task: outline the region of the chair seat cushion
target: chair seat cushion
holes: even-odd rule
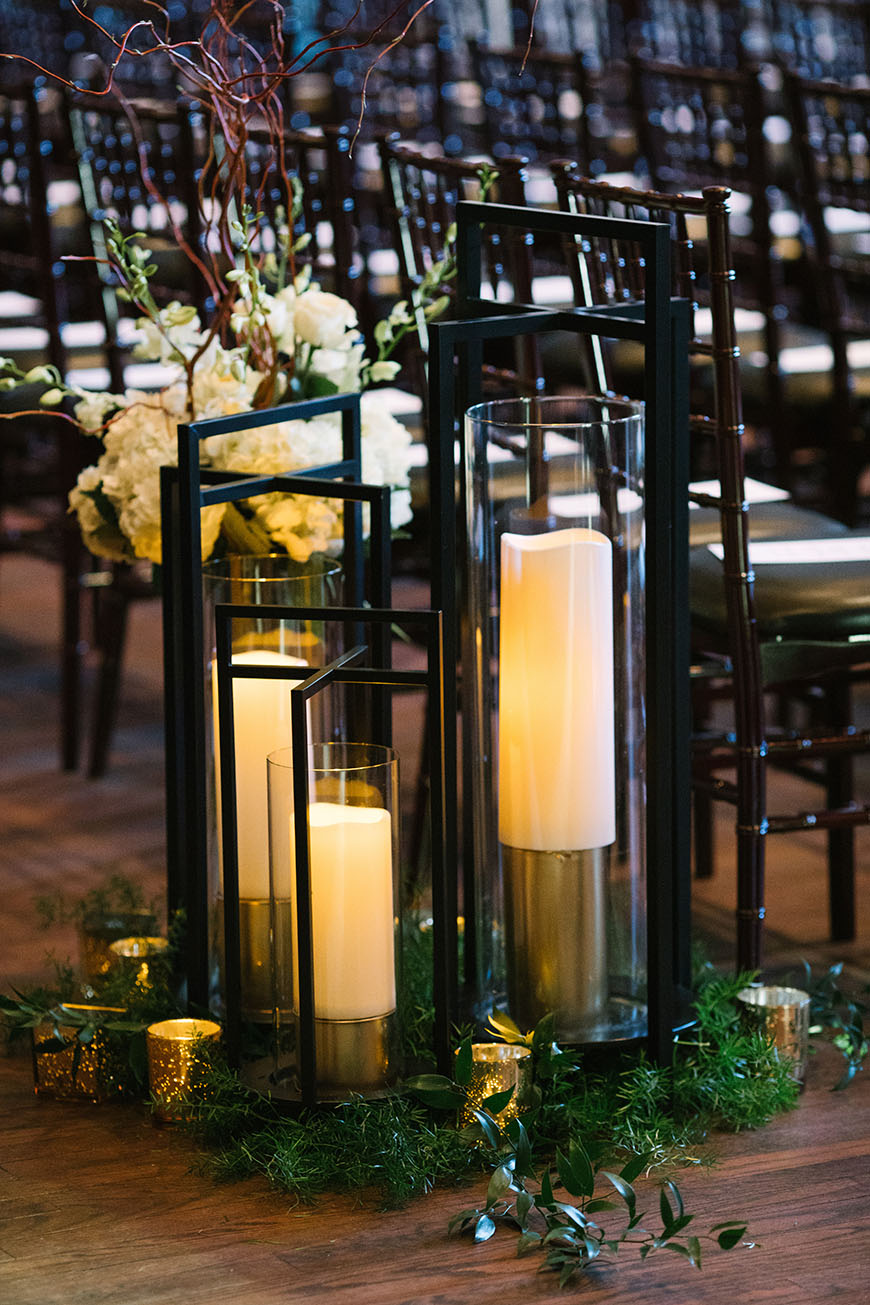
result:
[[[839,523],[814,512],[777,502],[750,514],[752,540],[759,541],[868,540],[866,559],[845,560],[841,557],[828,560],[765,560],[762,552],[754,560],[750,545],[750,562],[755,574],[755,608],[761,642],[780,639],[793,640],[832,641],[870,634],[870,539],[865,533],[849,531]],[[690,554],[690,607],[693,625],[725,642],[728,631],[722,561],[707,545],[693,547]]]

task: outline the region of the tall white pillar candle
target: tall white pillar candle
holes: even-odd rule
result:
[[[269,897],[268,806],[266,757],[272,751],[291,745],[291,689],[298,680],[236,679],[233,683],[233,700],[239,895],[242,899],[263,900]],[[267,650],[251,650],[233,654],[233,666],[297,667],[307,665],[303,659]],[[219,812],[221,802],[216,663],[212,663],[212,677],[217,801]]]
[[[572,528],[534,535],[504,534],[501,543],[498,788],[500,842],[516,848],[539,851],[574,851],[605,846],[615,840],[612,545],[605,535],[590,529]]]
[[[387,809],[320,802],[309,805],[311,907],[315,1012],[316,1018],[327,1020],[356,1020],[384,1016],[396,1008],[392,858],[392,821]],[[295,874],[295,828],[292,814],[290,818],[291,873]]]

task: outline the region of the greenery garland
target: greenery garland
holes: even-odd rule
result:
[[[455,1185],[489,1169],[490,1180],[482,1204],[457,1212],[449,1228],[486,1241],[500,1222],[518,1231],[518,1255],[543,1251],[543,1267],[555,1270],[564,1284],[626,1246],[636,1246],[643,1257],[666,1246],[700,1267],[703,1237],[694,1232],[673,1175],[680,1166],[710,1162],[710,1152],[698,1149],[712,1131],[755,1129],[796,1104],[798,1089],[786,1060],[759,1034],[741,1026],[736,995],[754,975],[723,976],[705,965],[697,978],[694,1027],[675,1042],[673,1064],[656,1066],[641,1052],[627,1053],[603,1071],[584,1064],[584,1054],[556,1046],[550,1017],[528,1035],[498,1012],[492,1019],[495,1036],[528,1045],[534,1074],[521,1117],[501,1125],[505,1093],[476,1107],[467,1091],[471,1068],[471,1033],[460,1029],[454,1078],[423,1072],[381,1100],[351,1099],[331,1109],[289,1116],[244,1086],[237,1074],[205,1046],[201,1095],[187,1103],[185,1125],[202,1149],[197,1167],[220,1181],[262,1175],[273,1185],[307,1202],[326,1192],[361,1192],[384,1208],[395,1208],[438,1185]],[[172,955],[181,944],[182,920],[170,929],[170,952],[150,960],[147,984],[135,967],[116,969],[84,993],[69,965],[58,965],[52,986],[0,998],[0,1010],[13,1034],[39,1029],[41,1054],[87,1047],[98,1031],[109,1052],[105,1058],[106,1095],[138,1099],[146,1095],[145,1030],[150,1022],[181,1013],[172,991]],[[807,969],[814,1031],[828,1030],[848,1063],[836,1088],[843,1088],[861,1067],[868,1050],[864,1024],[867,1007],[840,987],[841,965],[815,981]],[[406,991],[401,995],[407,1059],[431,1059],[431,931],[411,929],[405,939]],[[649,1231],[639,1213],[633,1183],[644,1170],[660,1176],[659,1231]],[[703,1235],[715,1246],[731,1250],[746,1232],[741,1221],[728,1221]],[[82,998],[122,1012],[109,1016],[74,1003]],[[456,1120],[463,1109],[475,1122],[463,1129]],[[623,1210],[624,1226],[612,1228],[613,1210]]]

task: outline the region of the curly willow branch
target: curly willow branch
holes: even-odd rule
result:
[[[294,55],[286,50],[283,30],[287,6],[282,0],[250,0],[239,6],[235,0],[211,0],[199,37],[176,39],[168,10],[155,0],[142,0],[155,16],[139,19],[117,37],[85,9],[85,0],[71,0],[71,6],[84,24],[114,49],[103,86],[83,88],[26,56],[3,52],[0,58],[18,60],[95,104],[110,97],[125,111],[134,133],[143,181],[152,202],[161,205],[170,216],[174,238],[203,281],[216,305],[201,353],[228,323],[235,288],[225,280],[237,257],[233,223],[239,221],[244,202],[251,208],[255,227],[269,177],[274,177],[287,203],[287,221],[291,223],[293,184],[284,159],[285,106],[281,93],[288,82],[330,54],[372,47],[398,16],[403,28],[372,60],[362,86],[363,107],[354,138],[359,134],[369,76],[380,59],[405,38],[419,16],[434,0],[425,0],[407,17],[412,0],[397,0],[394,8],[367,34],[352,30],[365,15],[366,0],[355,0],[353,11],[342,25],[310,42]],[[194,92],[207,129],[206,160],[195,181],[202,247],[193,247],[147,166],[145,139],[134,106],[114,85],[122,61],[159,56],[168,58],[183,85]],[[262,176],[254,186],[249,177],[247,146],[253,131],[263,155]],[[131,44],[136,33],[148,33],[145,48]],[[261,266],[266,256],[261,249],[256,258]]]

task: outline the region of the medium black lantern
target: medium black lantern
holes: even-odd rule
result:
[[[430,798],[431,898],[433,956],[434,1054],[442,1073],[450,1068],[449,1036],[455,1008],[457,966],[455,953],[456,875],[446,849],[442,637],[440,612],[361,608],[286,609],[285,616],[319,622],[350,622],[359,629],[416,628],[426,652],[426,670],[393,670],[373,654],[376,640],[356,646],[313,673],[286,667],[254,668],[237,665],[232,655],[232,624],[255,613],[244,605],[222,604],[216,610],[222,789],[234,793],[233,682],[264,674],[277,681],[292,680],[292,745],[268,757],[272,990],[272,1024],[269,1053],[243,1068],[244,1078],[276,1099],[309,1105],[357,1094],[377,1097],[395,1082],[401,1063],[399,1006],[403,985],[403,952],[420,925],[402,881],[398,861],[398,759],[389,744],[388,717],[375,711],[372,739],[310,743],[311,705],[338,683],[357,691],[415,687],[425,689],[429,729],[427,755]],[[232,1054],[239,1055],[241,1016],[240,933],[236,806],[229,800],[222,825],[227,971],[227,1040]]]
[[[212,719],[205,702],[213,679],[213,650],[205,647],[200,512],[208,506],[273,492],[339,499],[345,504],[341,603],[389,605],[390,566],[389,489],[361,484],[361,446],[359,394],[348,394],[179,426],[178,468],[162,468],[164,667],[166,726],[168,900],[170,909],[184,909],[187,929],[185,960],[188,1001],[201,1010],[219,1000],[218,983],[220,923],[215,905],[220,900],[214,766],[210,744]],[[342,417],[342,461],[285,476],[248,475],[200,467],[199,447],[203,440],[336,412]],[[328,652],[311,658],[299,638],[312,636],[300,620],[278,620],[269,613],[287,594],[267,583],[260,574],[256,623],[265,649],[278,631],[292,663],[309,665],[328,660]],[[323,600],[325,563],[304,569],[298,584],[298,600],[309,605]],[[249,933],[255,943],[268,937],[268,897],[263,896],[257,910],[248,913]],[[237,584],[230,576],[217,596],[253,600],[254,586],[246,574]],[[367,592],[363,561],[362,506],[367,503],[371,514]],[[257,961],[245,966],[254,996],[262,985],[256,978]],[[273,660],[272,653],[258,646],[252,658],[256,664]],[[262,819],[265,823],[265,773],[262,779]],[[388,633],[377,632],[381,654]]]

